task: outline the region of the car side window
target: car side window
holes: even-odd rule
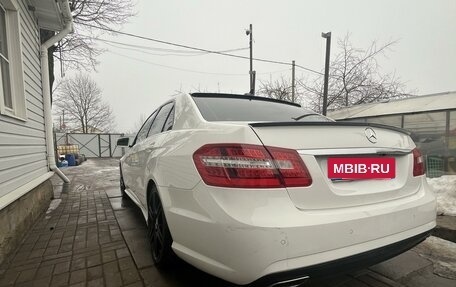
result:
[[[136,138],[135,143],[139,142],[143,140],[147,137],[148,131],[149,131],[156,114],[157,114],[156,110],[145,122],[139,131]]]
[[[166,121],[163,128],[163,132],[167,131],[172,129],[174,121],[174,105],[170,112]]]
[[[167,118],[170,112],[170,111],[173,107],[173,103],[168,103],[161,108],[154,120],[147,136],[149,137],[150,136],[161,132]]]

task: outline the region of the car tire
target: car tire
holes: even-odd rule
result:
[[[120,182],[120,189],[122,198],[128,198],[128,196],[125,191],[126,188],[125,185],[123,178],[122,171],[120,166],[119,164],[120,176],[119,180]]]
[[[163,208],[157,189],[153,187],[150,192],[148,198],[148,236],[150,244],[152,258],[156,267],[163,267],[169,265],[173,261],[175,256],[171,247],[172,243],[172,239],[165,216]]]
[[[122,175],[120,178],[120,189],[122,198],[127,198],[128,196],[125,191],[125,186]]]

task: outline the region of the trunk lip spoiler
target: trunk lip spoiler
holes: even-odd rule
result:
[[[352,126],[369,127],[373,127],[392,130],[411,136],[412,133],[410,131],[400,128],[392,126],[374,123],[347,122],[255,122],[253,123],[249,123],[249,126],[254,127],[270,127],[293,126]]]
[[[366,147],[363,148],[343,148],[333,149],[335,148],[327,149],[298,149],[297,152],[301,155],[332,156],[342,156],[357,155],[355,156],[364,155],[375,155],[373,154],[382,155],[387,155],[391,156],[396,155],[403,155],[410,154],[414,148],[398,148]]]

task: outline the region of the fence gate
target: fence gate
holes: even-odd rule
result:
[[[124,153],[124,148],[116,147],[117,139],[123,136],[122,134],[103,134],[81,133],[55,133],[55,141],[56,145],[64,145],[68,144],[73,145],[78,145],[80,154],[84,154],[87,158],[100,157],[121,157]]]

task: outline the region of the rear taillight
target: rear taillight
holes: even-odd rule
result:
[[[413,158],[413,176],[419,176],[424,174],[425,172],[424,160],[422,155],[420,151],[416,148],[412,150]]]
[[[303,161],[295,150],[272,147],[266,147],[258,145],[238,144],[208,144],[200,148],[194,153],[193,157],[196,167],[204,182],[209,185],[224,187],[253,188],[271,188],[286,187],[309,186],[312,182],[310,175]]]

